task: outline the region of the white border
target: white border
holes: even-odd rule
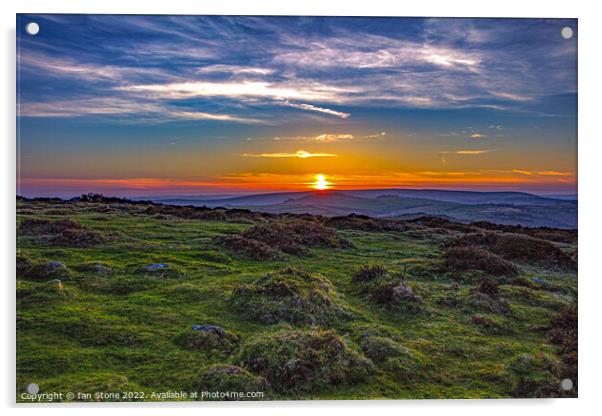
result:
[[[197,14],[313,15],[380,16],[531,17],[579,17],[579,248],[579,312],[580,318],[579,371],[579,399],[555,400],[498,400],[476,401],[457,400],[423,401],[292,402],[235,404],[221,403],[138,405],[112,404],[108,405],[38,406],[21,406],[21,413],[68,414],[104,414],[109,410],[116,414],[164,415],[168,413],[195,414],[201,412],[242,413],[246,415],[327,413],[364,414],[373,408],[379,413],[398,414],[402,412],[455,415],[505,415],[509,413],[544,412],[548,415],[589,414],[602,407],[597,400],[600,378],[600,308],[602,292],[602,262],[597,261],[601,248],[602,231],[600,226],[602,177],[598,170],[602,151],[599,122],[601,88],[599,76],[602,72],[599,43],[602,38],[602,14],[595,7],[596,2],[562,1],[550,0],[538,3],[521,0],[506,0],[495,2],[460,0],[425,0],[402,2],[375,0],[311,0],[291,1],[261,0],[195,1],[173,0],[158,1],[120,0],[88,0],[84,2],[69,0],[22,0],[13,4],[6,0],[1,3],[2,36],[2,97],[0,101],[2,122],[2,179],[0,183],[3,199],[1,206],[3,231],[1,255],[3,290],[2,310],[5,335],[1,346],[3,363],[0,390],[3,405],[9,407],[9,414],[16,410],[14,405],[15,337],[14,315],[15,173],[15,12],[42,13]]]

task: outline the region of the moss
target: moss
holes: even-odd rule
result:
[[[202,370],[195,382],[194,389],[199,393],[199,397],[203,399],[203,393],[207,394],[208,398],[220,400],[244,400],[248,398],[231,395],[230,393],[234,392],[238,393],[245,392],[259,392],[264,391],[267,387],[267,382],[265,378],[256,376],[244,369],[238,366],[222,364],[215,364]],[[226,393],[222,396],[218,393]]]
[[[78,295],[78,291],[72,287],[67,287],[59,278],[40,284],[22,281],[17,281],[17,298],[22,299],[27,307],[31,307],[33,305],[50,303],[70,300],[75,299]]]
[[[274,324],[281,321],[297,324],[331,324],[350,317],[346,305],[340,298],[331,282],[321,276],[308,273],[299,269],[288,268],[265,276],[250,284],[241,285],[236,287],[230,299],[230,303],[234,310],[246,318],[266,324]]]
[[[174,337],[174,343],[184,348],[197,351],[203,351],[207,353],[228,355],[233,353],[238,349],[239,341],[239,337],[235,334],[229,331],[218,332],[198,330],[188,328]]]
[[[259,336],[245,345],[242,350],[239,361],[245,367],[255,373],[260,374],[266,378],[274,390],[283,393],[307,392],[318,391],[329,386],[348,383],[356,383],[366,378],[373,371],[370,361],[348,346],[345,340],[339,336],[332,330],[324,330],[288,331],[284,330],[270,335]]]
[[[143,389],[138,385],[130,381],[125,375],[113,373],[102,372],[102,373],[71,374],[40,384],[40,393],[48,393],[66,391],[60,387],[67,385],[70,387],[67,391],[72,392],[81,393],[70,400],[66,398],[66,401],[103,402],[112,402],[116,400],[113,394],[118,394],[122,396],[124,392],[133,392],[140,393]],[[121,397],[118,401],[132,401],[143,400],[131,397]]]

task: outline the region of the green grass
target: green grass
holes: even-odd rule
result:
[[[403,354],[376,361],[369,376],[349,383],[321,384],[319,389],[293,389],[287,393],[268,385],[264,399],[390,399],[413,398],[493,398],[535,394],[529,390],[519,394],[517,388],[527,371],[541,383],[558,381],[552,375],[547,381],[543,354],[554,361],[557,353],[542,330],[563,306],[577,300],[577,273],[518,263],[519,278],[543,277],[547,285],[531,288],[501,283],[501,296],[509,302],[510,313],[502,315],[483,310],[470,302],[470,290],[478,281],[466,274],[439,271],[445,235],[424,230],[417,239],[415,232],[385,232],[339,231],[339,235],[353,243],[351,248],[311,248],[306,256],[285,255],[278,260],[254,261],[220,250],[212,238],[241,232],[253,225],[223,221],[190,220],[169,216],[162,218],[144,215],[144,206],[132,205],[106,210],[106,204],[83,203],[62,205],[49,203],[18,201],[18,222],[26,218],[70,219],[102,234],[106,242],[87,248],[49,246],[32,236],[18,236],[18,254],[27,257],[35,264],[56,260],[66,265],[70,273],[62,280],[63,292],[43,280],[23,279],[18,281],[17,318],[17,401],[28,383],[36,382],[43,391],[141,391],[148,395],[161,391],[192,391],[199,382],[199,375],[215,364],[240,365],[240,351],[228,352],[184,347],[173,340],[194,324],[215,324],[238,336],[241,349],[253,340],[271,336],[283,330],[308,330],[307,325],[288,323],[268,325],[246,318],[231,305],[230,297],[236,286],[253,283],[265,275],[291,266],[326,278],[353,314],[353,320],[333,320],[329,328],[345,340],[348,347],[363,355],[361,333],[368,328],[379,328],[376,347],[411,352],[411,361]],[[351,278],[366,263],[377,263],[394,272],[405,272],[407,280],[424,302],[419,313],[404,313],[373,303]],[[151,263],[166,263],[170,271],[157,274],[140,270]],[[472,319],[477,314],[495,323],[495,331],[488,331]],[[516,361],[524,354],[532,358],[526,371]],[[440,299],[454,297],[457,305],[447,304]],[[93,265],[102,264],[107,273],[98,271]]]

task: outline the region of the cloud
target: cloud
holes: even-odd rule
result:
[[[194,111],[170,111],[169,114],[177,118],[187,119],[192,120],[208,120],[227,121],[245,124],[266,124],[267,122],[261,119],[241,117],[235,116],[228,114],[218,114]]]
[[[467,150],[447,151],[443,151],[438,153],[443,155],[447,154],[466,155],[478,155],[490,153],[495,151],[498,149],[489,149],[487,150]]]
[[[343,92],[348,92],[352,90],[323,84],[317,82],[311,83],[273,82],[243,80],[223,82],[219,81],[205,81],[159,84],[149,84],[131,85],[116,87],[115,90],[147,94],[155,98],[176,99],[200,97],[267,98],[278,100],[296,99],[305,100],[332,101],[338,99]]]
[[[373,134],[365,135],[356,135],[349,133],[323,133],[312,136],[277,136],[272,138],[273,141],[295,141],[312,142],[323,143],[346,142],[367,139],[379,139],[384,137],[388,134],[385,131]],[[268,140],[264,138],[254,138],[248,137],[246,141],[255,141]]]
[[[486,135],[479,133],[473,133],[468,137],[475,139],[487,137]]]
[[[522,175],[531,176],[558,176],[562,177],[573,176],[573,173],[569,172],[554,171],[550,170],[542,171],[536,171],[526,170],[514,169],[510,172],[515,173],[517,173]]]
[[[256,75],[261,76],[270,75],[274,73],[276,69],[268,68],[258,67],[238,65],[218,64],[208,65],[209,66],[200,67],[194,72],[198,74],[215,73],[224,73],[234,75]]]
[[[252,154],[246,153],[241,156],[247,157],[270,158],[299,158],[303,159],[317,157],[337,157],[337,154],[325,153],[314,153],[308,152],[304,150],[299,150],[294,153],[268,153]]]
[[[348,118],[350,115],[350,113],[341,112],[327,108],[319,107],[310,104],[300,103],[299,104],[295,103],[287,102],[286,106],[287,105],[292,107],[310,111],[325,113],[331,115],[344,119]]]

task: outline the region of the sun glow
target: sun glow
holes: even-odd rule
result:
[[[327,182],[326,177],[322,174],[317,174],[315,177],[315,181],[312,185],[314,189],[319,190],[325,190],[329,189],[331,184]]]

